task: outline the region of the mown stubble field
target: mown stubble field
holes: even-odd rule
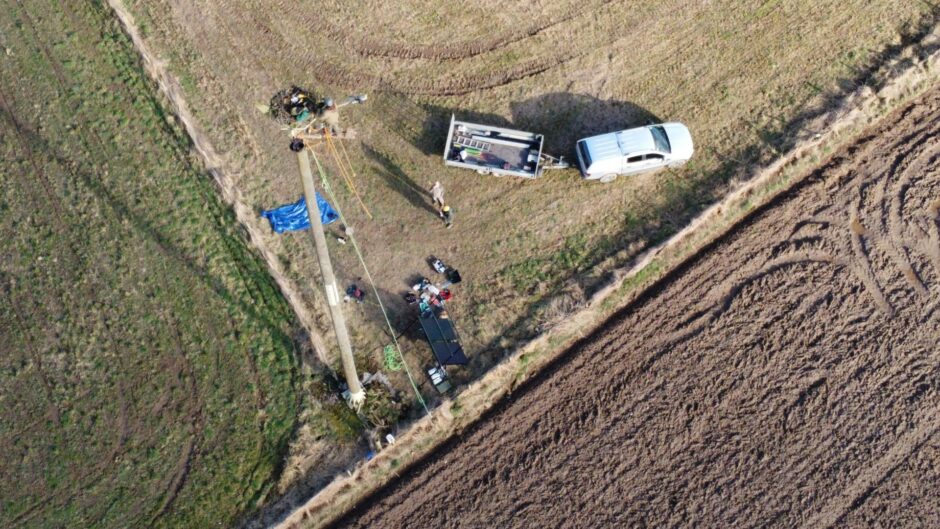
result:
[[[722,194],[752,163],[767,161],[796,141],[791,134],[805,116],[854,83],[885,49],[916,30],[929,13],[917,2],[629,2],[475,3],[472,10],[458,3],[228,1],[211,3],[129,2],[144,32],[179,76],[193,107],[236,172],[247,199],[258,209],[294,200],[300,192],[295,163],[277,126],[251,107],[291,83],[306,84],[325,94],[370,93],[370,103],[344,111],[344,122],[357,128],[360,140],[348,145],[361,179],[358,185],[377,220],[368,221],[351,200],[345,205],[379,285],[399,314],[410,314],[397,298],[411,275],[430,273],[423,259],[434,253],[468,273],[454,306],[475,361],[472,373],[485,368],[517,339],[552,319],[548,298],[564,291],[576,301],[611,268],[682,226],[696,212]],[[552,173],[536,182],[486,177],[441,166],[440,155],[451,111],[459,116],[546,133],[548,151],[570,156],[574,140],[587,134],[644,123],[648,119],[681,120],[692,128],[699,148],[693,163],[684,170],[621,181],[609,186],[584,184],[574,172]],[[303,234],[269,238],[312,304],[316,299],[316,267]],[[458,214],[455,230],[445,231],[430,209],[424,187],[439,178]],[[365,357],[385,342],[375,336],[374,309],[354,324]],[[342,275],[349,281],[362,275],[349,247],[334,246]]]
[[[465,277],[451,306],[473,361],[467,370],[454,370],[457,382],[472,380],[524,340],[575,310],[609,272],[675,231],[747,175],[749,168],[771,160],[799,140],[802,124],[862,82],[875,82],[867,73],[885,55],[934,21],[929,5],[914,1],[786,2],[771,1],[651,2],[425,2],[287,2],[270,0],[186,1],[127,1],[147,39],[179,78],[189,101],[251,207],[260,209],[295,200],[300,192],[295,163],[277,126],[253,108],[289,84],[302,84],[334,97],[362,91],[370,95],[369,104],[344,111],[344,122],[357,128],[360,138],[349,146],[364,198],[376,219],[369,222],[335,180],[372,272],[399,329],[407,328],[414,314],[399,298],[412,276],[429,273],[425,260],[431,253],[458,267]],[[649,120],[680,120],[692,129],[698,148],[694,161],[682,170],[621,180],[609,186],[585,184],[574,171],[552,173],[535,182],[488,177],[442,167],[440,155],[451,111],[463,118],[545,133],[547,151],[571,157],[574,140],[588,134],[642,124]],[[304,233],[266,238],[311,311],[321,303],[315,262]],[[368,304],[349,311],[362,371],[382,369],[381,347],[387,342],[376,306]],[[425,186],[440,179],[457,214],[456,227],[445,231],[430,209]],[[349,246],[331,247],[342,281],[352,282],[363,275]],[[430,361],[429,352],[414,340],[406,353],[415,373]],[[307,454],[302,469],[316,469],[318,459]],[[400,374],[391,374],[397,388],[409,387]],[[325,333],[329,323],[320,310],[319,330]],[[426,380],[421,385],[426,398],[435,396]]]

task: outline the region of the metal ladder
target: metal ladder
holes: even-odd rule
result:
[[[483,141],[475,140],[468,136],[456,136],[455,143],[466,147],[478,149],[482,151],[488,151],[491,149],[491,145],[488,143]]]

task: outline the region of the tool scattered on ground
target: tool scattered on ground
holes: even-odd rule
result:
[[[365,292],[360,289],[356,284],[352,284],[348,286],[345,292],[344,302],[349,301],[354,299],[357,303],[361,304],[365,297]]]
[[[458,270],[446,264],[440,259],[432,255],[428,257],[427,261],[434,271],[445,276],[446,280],[437,286],[442,289],[461,282],[462,278]]]

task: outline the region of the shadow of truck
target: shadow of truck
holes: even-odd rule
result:
[[[544,152],[556,156],[562,156],[574,161],[574,145],[577,140],[588,136],[640,126],[660,120],[649,111],[633,103],[600,99],[589,95],[558,92],[541,95],[524,101],[510,104],[511,119],[495,114],[435,105],[422,105],[425,115],[424,124],[419,135],[409,140],[426,155],[442,155],[451,115],[455,115],[458,120],[526,131],[545,135]]]

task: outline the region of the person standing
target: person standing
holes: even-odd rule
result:
[[[454,213],[452,208],[447,205],[443,205],[441,209],[441,215],[443,219],[446,228],[451,228],[453,223]]]
[[[445,207],[444,200],[444,189],[442,185],[439,181],[435,181],[433,185],[430,187],[430,191],[434,205],[438,209],[439,215],[443,218],[443,213],[442,209]]]

